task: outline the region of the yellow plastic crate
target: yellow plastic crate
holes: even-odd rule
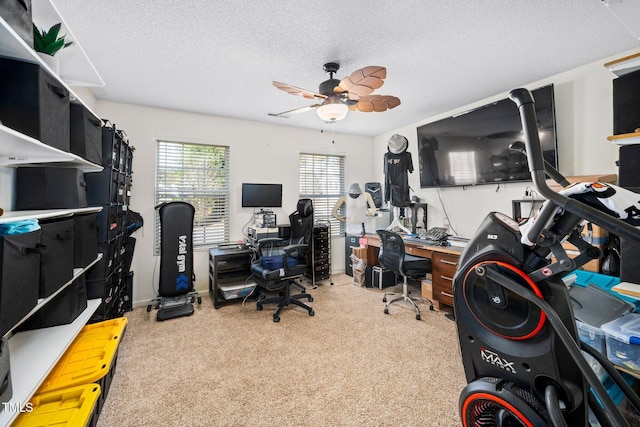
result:
[[[44,393],[68,388],[73,386],[94,383],[100,384],[101,389],[101,397],[98,403],[98,414],[100,413],[108,392],[115,370],[117,359],[117,350],[128,321],[125,317],[121,317],[101,322],[87,325],[83,328],[42,384],[36,394]]]
[[[12,424],[13,427],[46,427],[53,426],[57,427],[68,426],[95,426],[97,419],[97,403],[101,394],[101,390],[99,384],[86,384],[56,391],[34,395],[30,401],[31,411],[21,413]]]

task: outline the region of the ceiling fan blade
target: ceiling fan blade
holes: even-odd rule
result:
[[[305,112],[319,107],[322,104],[315,104],[309,106],[301,107],[290,110],[284,112],[273,114],[275,113],[268,113],[269,116],[275,117],[288,118],[291,114],[295,114]]]
[[[293,95],[301,96],[307,99],[324,99],[327,97],[321,94],[304,89],[289,85],[281,82],[273,81],[273,85],[277,88],[286,92]]]
[[[380,112],[397,107],[401,103],[399,98],[394,96],[382,95],[371,95],[367,96],[361,97],[357,104],[357,110],[363,112]]]
[[[334,89],[336,93],[349,92],[361,97],[369,95],[375,90],[382,86],[386,77],[386,68],[379,66],[369,66],[355,71],[349,76],[344,78],[336,88]]]

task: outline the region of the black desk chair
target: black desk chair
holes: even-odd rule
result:
[[[403,276],[403,288],[402,293],[392,292],[385,292],[383,300],[386,304],[383,313],[388,314],[390,305],[397,302],[404,301],[408,301],[413,307],[416,313],[416,319],[420,321],[420,311],[415,301],[428,302],[430,306],[430,310],[434,310],[432,301],[423,297],[411,297],[408,288],[408,278],[419,280],[424,278],[426,274],[431,272],[432,268],[431,258],[422,258],[406,254],[404,243],[401,236],[397,233],[382,229],[377,230],[381,242],[379,256],[379,262],[382,267],[393,271],[398,275]],[[393,299],[387,302],[388,297],[397,297]]]
[[[277,307],[273,313],[273,322],[279,322],[281,309],[292,304],[306,309],[311,317],[315,314],[313,308],[299,300],[306,298],[310,302],[314,301],[312,296],[305,292],[304,286],[296,281],[304,275],[307,269],[308,249],[308,240],[311,236],[313,224],[313,211],[311,199],[299,199],[297,211],[289,216],[292,228],[289,242],[285,242],[281,239],[269,238],[259,240],[257,246],[258,257],[251,265],[252,275],[258,287],[269,293],[278,292],[279,296],[269,297],[259,296],[256,307],[260,312],[265,304],[276,303]],[[298,294],[291,294],[291,285],[299,286],[303,292]],[[309,237],[305,243],[305,236]]]

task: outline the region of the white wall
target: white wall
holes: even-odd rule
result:
[[[617,173],[618,148],[607,141],[606,137],[612,135],[613,123],[612,80],[616,77],[602,65],[608,61],[626,56],[635,52],[626,52],[579,68],[522,86],[533,89],[550,83],[554,83],[558,148],[559,170],[566,176]],[[524,198],[524,190],[532,183],[516,183],[496,185],[486,185],[433,189],[420,189],[417,151],[417,127],[506,97],[507,92],[477,102],[378,136],[374,138],[376,165],[387,150],[387,141],[392,134],[400,133],[409,139],[409,150],[412,154],[415,171],[410,176],[410,186],[423,202],[428,203],[428,227],[443,226],[446,211],[451,225],[460,237],[470,237],[486,215],[493,210],[512,214],[511,200]],[[383,182],[384,176],[381,167],[375,167],[376,180]]]
[[[373,178],[372,165],[374,161],[371,149],[372,138],[346,135],[280,126],[198,114],[103,101],[98,101],[96,106],[98,114],[125,131],[135,149],[134,155],[131,209],[142,214],[145,226],[134,234],[137,239],[132,268],[134,272],[134,304],[144,304],[156,295],[159,258],[153,255],[153,234],[154,214],[155,152],[156,138],[174,138],[178,141],[210,143],[230,146],[231,196],[230,241],[243,240],[242,230],[251,217],[252,209],[242,208],[240,202],[241,182],[283,183],[283,208],[275,210],[279,222],[286,222],[288,216],[295,208],[298,197],[298,155],[301,151],[329,154],[342,154],[346,156],[346,182],[367,182]],[[196,280],[196,289],[201,291],[208,290],[208,251],[201,250],[194,253]],[[333,248],[332,267],[334,271],[344,271],[344,237],[332,241]]]

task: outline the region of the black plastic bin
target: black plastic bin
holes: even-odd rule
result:
[[[40,256],[39,252],[40,248],[41,229],[31,232],[20,234],[0,236],[0,337],[11,329],[32,309],[36,306],[39,291]]]
[[[43,143],[67,152],[70,150],[70,107],[69,93],[65,86],[38,66],[40,65],[0,57],[0,112],[0,120],[4,125],[36,139]]]
[[[87,207],[87,195],[84,174],[80,169],[55,167],[30,167],[28,168],[18,168],[16,174],[16,210],[45,209],[73,209]]]
[[[48,297],[67,283],[73,278],[74,260],[74,219],[61,220],[46,222],[41,222],[41,242],[44,247],[41,251],[40,262],[40,288],[39,297],[44,298]]]
[[[102,164],[102,121],[91,113],[87,108],[80,104],[70,103],[70,148],[71,152],[93,163],[100,165]]]

